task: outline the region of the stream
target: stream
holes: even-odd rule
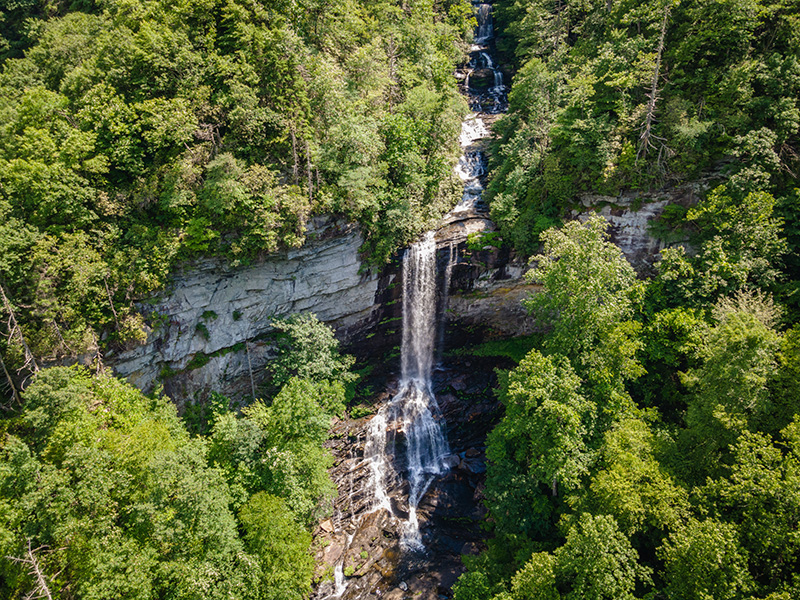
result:
[[[428,600],[451,597],[450,589],[463,569],[460,555],[478,553],[483,535],[478,524],[484,513],[480,500],[485,470],[484,441],[498,406],[491,392],[494,375],[489,364],[477,369],[467,361],[450,360],[442,363],[450,275],[459,258],[458,245],[437,246],[434,230],[406,250],[402,263],[402,320],[401,373],[398,380],[385,382],[386,390],[375,404],[380,407],[374,415],[335,425],[331,445],[337,463],[331,473],[339,491],[331,518],[322,522],[315,536],[320,547],[316,557],[324,569],[314,595],[315,600],[417,599]],[[444,221],[475,215],[486,218],[488,210],[482,199],[487,165],[483,149],[490,132],[486,124],[506,109],[507,97],[503,74],[494,64],[494,31],[490,4],[473,3],[478,22],[468,62],[456,75],[473,111],[463,120],[460,138],[463,154],[454,170],[465,186],[461,199]]]

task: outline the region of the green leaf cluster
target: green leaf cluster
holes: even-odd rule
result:
[[[345,382],[353,378],[332,342],[332,333],[313,318],[290,321],[312,326],[314,333],[328,342],[329,360],[339,359],[337,371],[310,370],[306,379],[287,377],[269,401],[257,400],[237,413],[229,410],[230,400],[216,393],[206,411],[208,424],[192,437],[169,398],[147,396],[103,371],[93,375],[81,367],[41,369],[22,395],[23,405],[18,414],[0,422],[0,582],[0,596],[12,598],[32,593],[38,584],[28,564],[14,559],[35,561],[53,598],[237,598],[259,600],[297,600],[309,595],[314,567],[309,527],[328,514],[336,490],[327,473],[333,458],[324,446],[334,415],[344,412]],[[292,350],[296,361],[304,350],[299,346]]]
[[[597,218],[543,233],[544,253],[534,257],[531,278],[543,287],[526,303],[544,329],[541,342],[508,373],[501,373],[499,395],[506,412],[488,438],[485,504],[489,511],[487,525],[494,533],[484,554],[466,560],[469,570],[454,587],[455,600],[548,600],[589,598],[780,599],[797,596],[800,547],[797,543],[800,410],[797,404],[798,326],[781,332],[781,311],[769,294],[746,286],[770,284],[760,276],[733,279],[706,295],[674,295],[665,309],[663,293],[679,291],[664,280],[664,271],[649,281],[638,281],[619,250],[604,239],[605,224]],[[748,274],[764,274],[777,265],[782,242],[767,194],[734,205],[722,187],[691,212],[702,240],[722,239]],[[772,256],[762,255],[744,239],[759,238],[772,245]],[[702,272],[702,252],[686,263]],[[686,289],[696,290],[696,281],[686,278]]]
[[[568,214],[582,193],[615,196],[626,190],[651,189],[713,171],[739,192],[761,191],[782,195],[794,186],[798,165],[796,150],[800,133],[800,44],[797,0],[638,0],[565,2],[561,0],[508,0],[495,6],[503,59],[515,70],[507,113],[494,125],[497,138],[491,154],[492,176],[488,190],[492,215],[514,247],[528,256],[536,252],[540,234]]]
[[[398,246],[409,241],[451,206],[459,187],[452,173],[464,104],[451,72],[462,59],[473,19],[467,0],[406,2],[362,0],[253,3],[241,0],[68,2],[20,0],[0,9],[0,280],[29,346],[37,358],[50,359],[101,352],[142,341],[148,330],[133,303],[164,285],[176,261],[221,254],[235,266],[303,243],[312,214],[337,214],[359,223],[366,240],[363,254],[381,265]],[[15,363],[17,349],[9,348],[7,359]]]

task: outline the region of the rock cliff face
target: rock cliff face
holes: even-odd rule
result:
[[[650,235],[649,230],[650,224],[660,217],[666,207],[673,204],[689,207],[697,203],[699,195],[711,187],[718,179],[717,175],[713,174],[695,181],[655,192],[630,192],[614,197],[591,194],[585,194],[580,197],[581,207],[572,211],[571,216],[580,220],[586,220],[590,214],[598,214],[606,218],[610,224],[609,232],[611,241],[618,245],[623,253],[635,269],[642,274],[650,274],[659,252],[664,248],[664,243]]]
[[[530,334],[535,329],[535,323],[523,307],[522,300],[537,288],[525,281],[524,274],[528,269],[526,263],[507,251],[488,246],[478,249],[475,244],[467,244],[470,235],[494,231],[496,227],[484,214],[467,212],[450,219],[437,233],[437,241],[440,248],[440,261],[445,262],[452,251],[457,257],[450,278],[445,345],[450,347],[479,342],[484,336],[505,337]]]
[[[264,259],[246,267],[232,269],[221,260],[207,260],[186,264],[175,274],[171,286],[144,308],[155,325],[144,345],[108,358],[116,371],[142,390],[151,390],[160,380],[173,399],[186,398],[212,388],[231,395],[250,390],[248,373],[252,371],[257,382],[270,353],[271,319],[297,312],[312,311],[323,321],[335,327],[338,335],[346,343],[366,334],[377,318],[376,298],[381,280],[379,275],[363,268],[358,252],[363,240],[358,228],[328,219],[319,219],[311,224],[308,241],[302,248]]]
[[[212,389],[234,396],[251,393],[251,379],[258,385],[272,352],[270,320],[297,312],[312,312],[333,327],[347,352],[372,358],[390,353],[400,342],[400,256],[380,271],[366,268],[358,253],[363,239],[357,227],[329,218],[317,218],[310,224],[308,242],[301,248],[265,258],[245,267],[232,268],[219,258],[186,263],[175,273],[170,287],[142,307],[154,325],[145,345],[106,357],[116,372],[147,392],[162,382],[166,392],[178,402],[201,397]],[[453,214],[436,232],[441,270],[451,263],[445,346],[454,347],[486,337],[530,334],[536,326],[520,303],[535,287],[523,280],[527,265],[508,252],[491,247],[469,249],[467,239],[473,234],[495,230],[494,224],[481,212],[469,211]],[[582,198],[585,209],[572,213],[579,220],[596,211],[611,222],[611,236],[638,270],[649,271],[662,245],[648,234],[648,223],[659,216],[668,203],[692,204],[696,195],[694,188],[681,188],[661,196],[620,198],[589,196]]]

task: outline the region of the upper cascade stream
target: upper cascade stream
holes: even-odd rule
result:
[[[494,57],[494,30],[491,4],[473,2],[478,24],[475,32],[474,41],[470,48],[470,60],[456,75],[463,82],[462,91],[467,97],[472,111],[462,123],[460,143],[464,152],[456,168],[456,173],[464,183],[462,199],[450,213],[455,216],[467,212],[486,212],[487,208],[482,198],[484,187],[483,181],[487,173],[486,159],[483,149],[483,141],[491,135],[487,123],[495,119],[507,109],[507,89],[504,82],[504,76]]]

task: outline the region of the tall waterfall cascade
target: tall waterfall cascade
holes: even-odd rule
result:
[[[428,232],[423,239],[408,249],[403,260],[403,322],[401,356],[401,376],[398,393],[372,418],[365,447],[365,457],[370,463],[370,482],[374,495],[372,511],[384,509],[396,514],[387,490],[388,480],[405,474],[408,490],[408,505],[404,518],[402,543],[407,549],[424,550],[417,515],[417,507],[433,480],[448,471],[446,459],[450,453],[431,379],[437,342],[441,351],[444,330],[442,321],[437,325],[437,314],[444,315],[453,264],[457,261],[457,249],[450,246],[448,262],[443,274],[443,286],[439,288],[437,281],[436,246],[433,232]],[[492,58],[494,31],[490,4],[476,2],[474,6],[478,22],[464,80],[465,89],[473,112],[464,120],[460,137],[463,154],[454,170],[464,183],[462,199],[452,211],[452,216],[467,211],[486,212],[482,203],[483,179],[486,174],[485,157],[480,142],[490,135],[483,117],[505,111],[506,91],[502,74]],[[481,72],[481,81],[488,84],[480,88],[469,87],[477,71]],[[437,307],[437,293],[440,288],[442,293]]]
[[[426,543],[432,544],[435,536],[421,533],[431,524],[427,508],[418,510],[435,480],[446,475],[451,467],[459,464],[459,456],[451,454],[444,421],[433,388],[433,374],[442,358],[448,295],[453,268],[459,259],[457,243],[437,250],[434,232],[429,232],[405,251],[402,267],[402,319],[401,374],[395,394],[369,421],[366,427],[362,460],[350,455],[354,465],[348,473],[364,473],[364,494],[354,493],[351,478],[347,504],[350,515],[361,514],[360,519],[344,529],[347,533],[342,556],[348,555],[362,524],[368,530],[384,518],[394,523],[407,556],[426,557],[419,565],[436,563],[436,556],[426,551]],[[483,142],[491,135],[488,124],[507,108],[506,85],[494,55],[494,28],[491,4],[473,1],[477,22],[469,62],[456,72],[461,89],[469,101],[471,112],[462,123],[460,142],[463,153],[454,171],[464,185],[462,198],[443,221],[450,222],[475,216],[485,219],[488,209],[482,199],[487,171]],[[361,580],[352,579],[340,562],[336,562],[325,600],[362,598],[371,593]],[[333,522],[337,530],[343,530],[342,518],[334,513]]]
[[[432,378],[437,341],[440,351],[444,336],[443,319],[437,320],[437,314],[443,315],[447,307],[447,296],[453,264],[457,261],[457,248],[451,245],[441,288],[437,280],[437,249],[432,231],[408,249],[403,259],[403,321],[401,355],[401,375],[398,393],[371,419],[364,454],[370,466],[370,484],[373,494],[372,512],[383,509],[395,515],[404,512],[403,547],[413,550],[424,550],[417,515],[417,507],[434,479],[448,471],[446,459],[450,453],[438,405],[432,387]],[[490,135],[483,116],[504,112],[507,100],[502,73],[491,57],[494,40],[491,4],[473,3],[478,22],[463,83],[473,112],[463,121],[460,142],[464,152],[455,169],[464,184],[463,197],[450,214],[468,211],[485,211],[482,201],[483,179],[486,174],[485,157],[480,142]],[[399,476],[405,475],[408,491],[407,511],[396,510],[387,491],[389,481]],[[470,76],[478,70],[491,74],[491,85],[484,89],[470,87]]]
[[[417,514],[419,502],[434,479],[447,471],[445,460],[449,451],[431,381],[434,358],[434,348],[437,337],[437,282],[436,245],[433,232],[428,232],[423,239],[408,249],[403,261],[403,322],[401,356],[401,377],[397,394],[372,418],[364,457],[371,461],[371,484],[374,495],[373,510],[384,509],[394,512],[386,491],[387,476],[393,468],[391,457],[399,463],[408,483],[408,504],[407,517],[403,525],[403,544],[407,549],[420,550],[424,548],[420,535]],[[403,435],[405,462],[398,461],[397,432]]]

